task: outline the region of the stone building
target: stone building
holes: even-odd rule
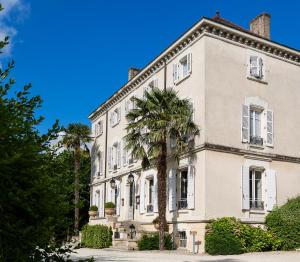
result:
[[[170,231],[174,237],[177,247],[196,252],[204,252],[204,243],[205,225],[210,219],[227,216],[233,216],[245,223],[256,224],[263,224],[265,216],[277,205],[282,205],[288,199],[300,194],[300,51],[270,40],[270,15],[263,13],[250,22],[250,31],[222,18],[218,13],[212,18],[203,18],[189,29],[143,69],[130,68],[128,82],[95,110],[89,117],[95,137],[92,152],[92,164],[91,203],[97,205],[99,209],[97,217],[90,219],[90,224],[113,224],[115,246],[134,247],[135,241],[142,231],[155,231],[152,221],[158,216],[157,203],[157,182],[155,169],[143,171],[139,160],[134,159],[124,148],[123,138],[127,121],[124,115],[134,106],[131,99],[134,96],[143,96],[144,91],[155,86],[159,88],[173,87],[181,97],[190,97],[194,107],[194,120],[201,129],[188,156],[183,155],[178,165],[172,162],[168,163],[167,204],[167,219]],[[114,202],[116,206],[116,215],[109,219],[105,214],[103,205],[107,202]]]

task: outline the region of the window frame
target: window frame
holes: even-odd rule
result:
[[[249,170],[249,207],[250,211],[264,211],[265,209],[265,204],[264,197],[265,199],[264,192],[265,188],[264,181],[265,170],[262,168],[254,167],[250,167]],[[260,198],[258,198],[256,193],[257,193],[256,183],[257,179],[256,176],[259,171],[260,177],[260,182],[261,186],[260,193],[261,194]]]
[[[181,230],[179,231],[178,232],[179,244],[179,248],[187,248],[187,235],[185,230]]]

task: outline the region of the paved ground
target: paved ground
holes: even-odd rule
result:
[[[184,262],[250,262],[300,262],[300,252],[295,251],[285,252],[275,252],[255,253],[251,253],[239,255],[225,256],[194,255],[185,253],[181,253],[176,251],[166,251],[162,252],[154,251],[122,251],[106,249],[99,250],[95,249],[83,249],[85,248],[76,250],[77,254],[71,257],[74,258],[88,258],[94,255],[95,261],[112,262],[118,261],[123,262],[139,261],[144,262],[166,262],[168,261],[175,262],[179,261]]]

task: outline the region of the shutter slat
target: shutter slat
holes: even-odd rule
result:
[[[121,142],[119,141],[117,145],[117,167],[120,168],[121,166]]]
[[[169,172],[168,182],[169,188],[169,207],[169,211],[173,211],[176,210],[176,169],[171,169]]]
[[[195,170],[194,166],[190,165],[188,167],[188,182],[187,195],[188,209],[194,209],[195,207],[195,174]]]
[[[249,196],[250,192],[249,171],[249,167],[247,166],[243,166],[242,169],[242,209],[245,210],[249,210],[250,208],[250,201]]]
[[[267,193],[266,206],[266,210],[268,211],[272,211],[272,210],[276,204],[277,193],[276,186],[276,174],[274,170],[267,170],[266,173],[266,185]]]
[[[250,122],[249,109],[249,106],[245,105],[243,105],[242,108],[242,142],[249,142]]]
[[[267,135],[266,140],[266,145],[269,146],[273,146],[273,111],[269,110],[267,110],[267,117],[266,115],[267,121],[266,120],[267,125],[266,130]]]
[[[190,74],[192,70],[192,53],[189,53],[187,56],[187,65],[188,73]]]

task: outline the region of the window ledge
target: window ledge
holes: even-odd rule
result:
[[[268,82],[265,81],[261,79],[256,78],[251,76],[247,76],[247,79],[250,80],[261,83],[262,84],[268,85]]]
[[[259,149],[263,149],[266,148],[262,145],[249,144],[249,146],[252,148]]]
[[[148,217],[153,216],[154,216],[154,213],[146,213],[146,216],[150,216]]]
[[[110,126],[113,127],[117,126],[120,122],[120,121],[112,125]]]
[[[189,210],[187,209],[180,209],[179,208],[178,213],[182,214],[189,213]]]
[[[175,85],[178,85],[179,84],[189,77],[190,77],[191,73],[188,73],[186,76],[174,82]]]
[[[96,135],[95,134],[95,138],[97,138],[101,136],[102,136],[103,133],[101,133]]]
[[[262,215],[266,214],[266,211],[264,210],[260,210],[250,209],[249,213],[252,214],[262,214]]]

